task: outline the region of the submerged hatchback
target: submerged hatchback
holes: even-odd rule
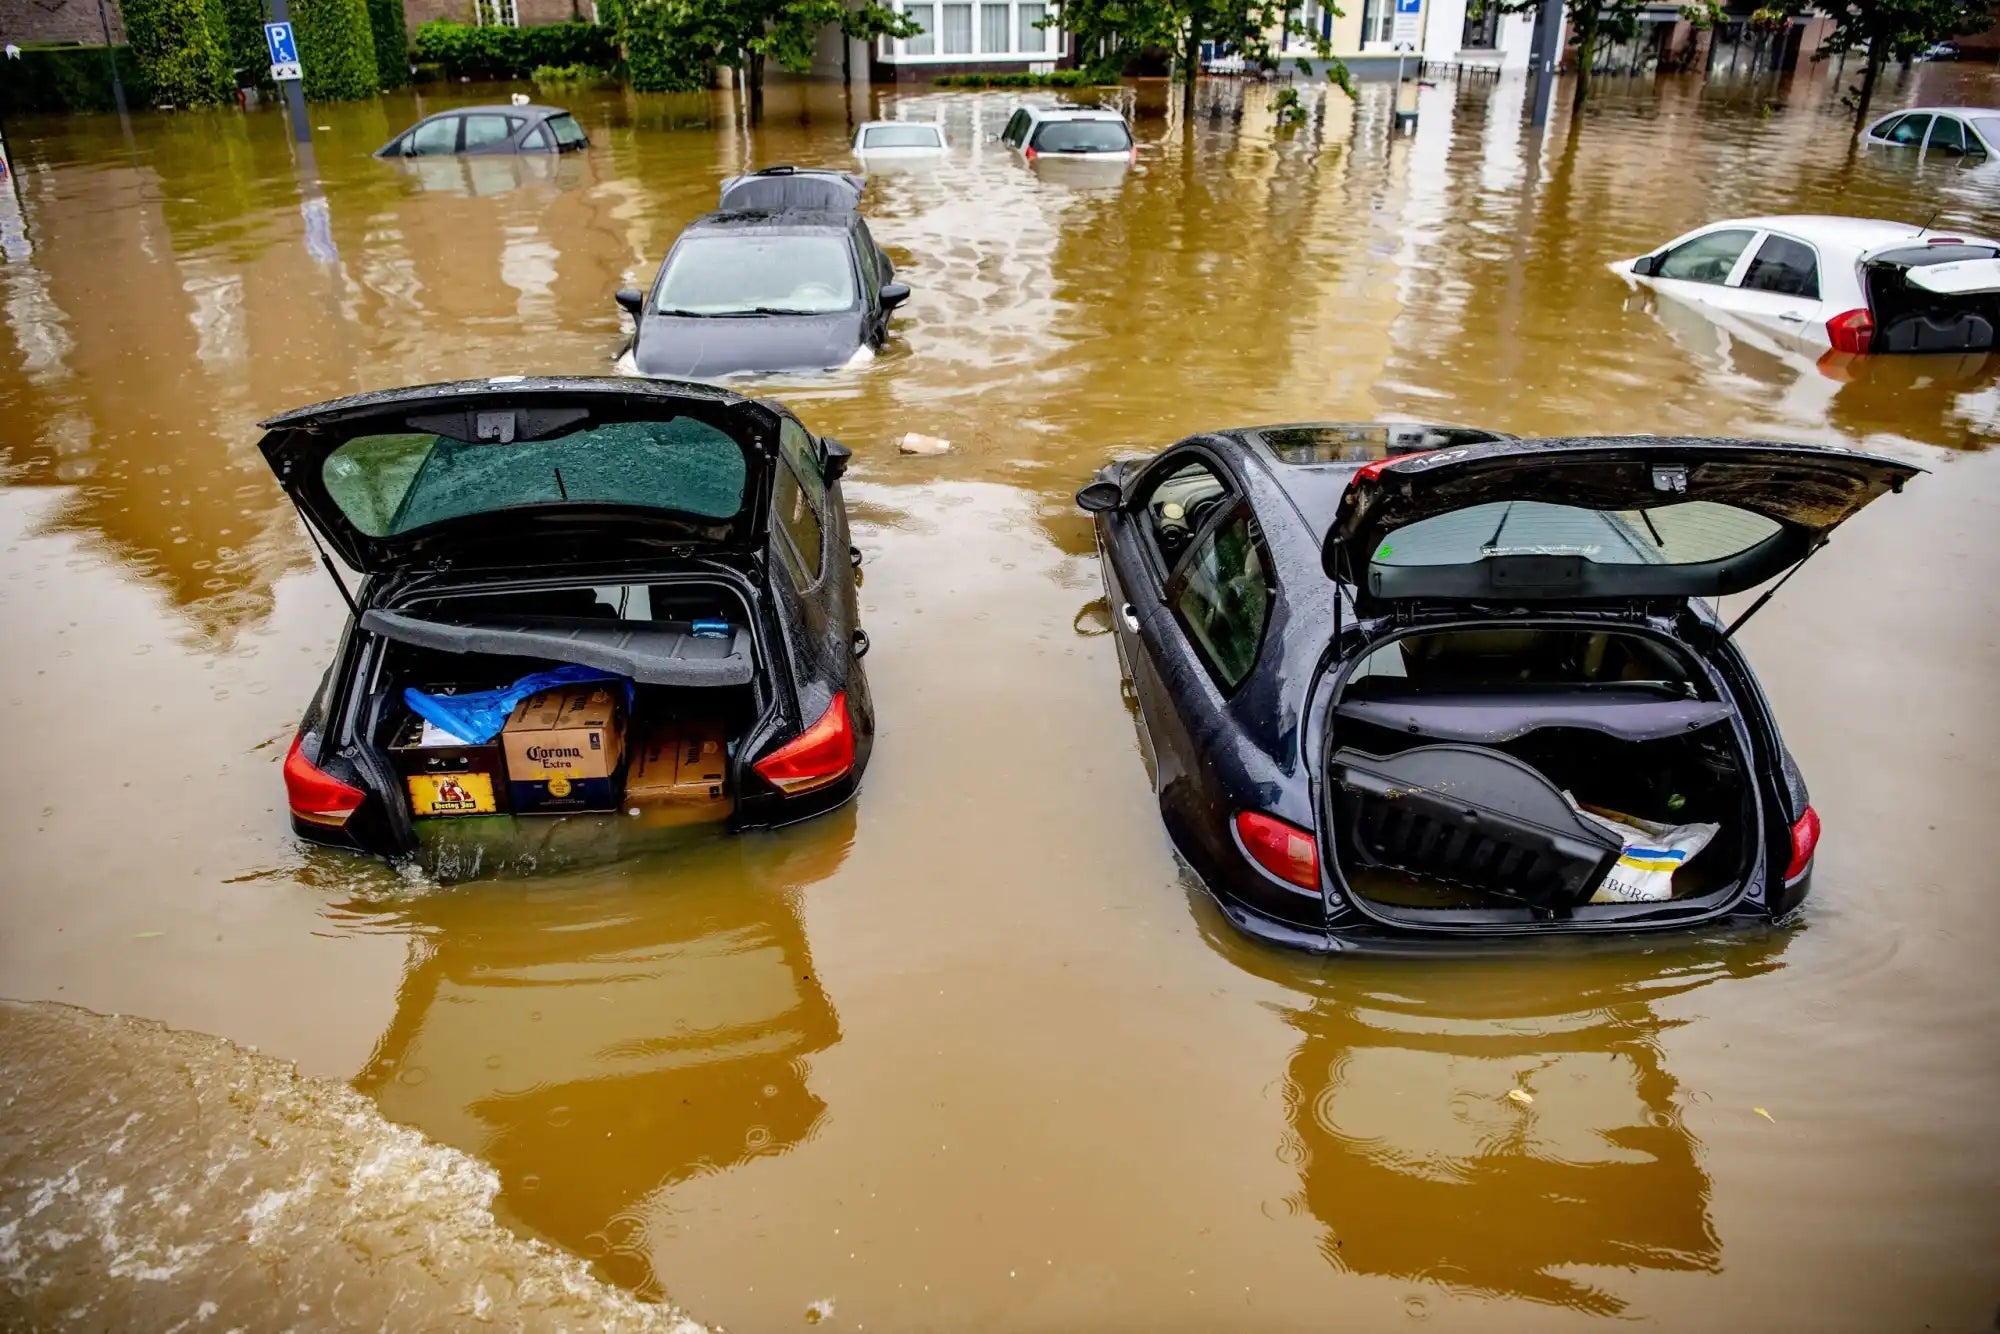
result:
[[[1806,897],[1820,822],[1735,634],[1763,597],[1725,625],[1710,600],[1781,578],[1813,554],[1842,522],[1919,471],[1893,459],[1779,442],[1654,438],[1523,440],[1449,427],[1310,424],[1221,431],[1184,440],[1153,458],[1110,464],[1077,498],[1094,517],[1113,625],[1152,751],[1159,804],[1172,842],[1238,927],[1268,940],[1322,951],[1396,949],[1552,933],[1634,932],[1729,919],[1772,921],[1789,915]]]
[[[504,378],[385,391],[306,407],[267,420],[261,450],[318,542],[364,576],[357,593],[341,585],[352,615],[282,767],[294,830],[313,841],[393,856],[415,851],[417,818],[390,751],[409,719],[406,688],[485,691],[554,669],[590,669],[624,682],[632,734],[649,718],[709,729],[721,749],[716,783],[734,829],[780,825],[837,807],[853,795],[869,756],[874,727],[840,480],[849,454],[837,441],[817,438],[783,407],[703,386],[637,379]]]

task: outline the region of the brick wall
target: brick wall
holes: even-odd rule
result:
[[[538,26],[571,21],[577,17],[587,21],[594,19],[595,9],[592,0],[516,0],[516,13],[521,26]],[[424,22],[441,18],[468,24],[474,21],[473,0],[404,0],[406,23],[412,29]],[[19,3],[37,4],[38,0],[0,0],[0,5]]]
[[[74,42],[90,45],[103,45],[103,29],[96,0],[0,0],[0,44],[9,43],[20,45],[51,42]],[[125,35],[117,0],[105,0],[105,12],[109,19],[114,43],[124,43]]]

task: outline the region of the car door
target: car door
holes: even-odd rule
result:
[[[1185,686],[1190,659],[1182,632],[1166,602],[1167,593],[1209,526],[1240,494],[1218,457],[1200,446],[1183,446],[1156,459],[1128,489],[1126,501],[1114,513],[1106,557],[1111,576],[1112,616],[1154,751],[1157,783],[1163,792],[1186,774],[1194,761],[1187,727],[1178,717],[1177,692]]]
[[[404,156],[441,156],[458,152],[459,134],[463,117],[454,115],[436,117],[417,126],[404,138],[402,150]]]
[[[1924,113],[1913,113],[1898,120],[1892,125],[1884,126],[1883,141],[1894,146],[1919,148],[1924,144],[1933,120],[1932,115]]]
[[[1736,290],[1729,285],[1745,265],[1759,234],[1756,228],[1738,226],[1716,228],[1696,234],[1665,252],[1653,277],[1656,290],[1697,306],[1724,309],[1737,308]]]
[[[1760,232],[1744,253],[1748,258],[1728,285],[1727,296],[1732,313],[1801,350],[1826,347],[1820,287],[1820,267],[1817,249],[1805,241],[1775,232]]]
[[[1926,154],[1952,158],[1961,158],[1971,154],[1983,154],[1984,146],[1964,123],[1952,116],[1938,115],[1934,119],[1925,147]]]
[[[504,153],[512,150],[514,137],[524,122],[523,118],[494,112],[490,113],[468,113],[463,117],[464,129],[461,152],[468,154]]]

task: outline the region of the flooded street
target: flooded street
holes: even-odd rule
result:
[[[1088,176],[1023,166],[995,145],[1011,96],[774,87],[764,127],[742,127],[729,97],[573,96],[594,147],[569,158],[378,162],[366,155],[422,113],[498,95],[492,85],[315,108],[316,167],[301,170],[274,110],[9,121],[26,242],[0,264],[0,659],[12,757],[1,769],[0,996],[154,1020],[173,1031],[35,1005],[0,1008],[7,1082],[35,1093],[0,1104],[0,1325],[170,1328],[209,1302],[226,1325],[278,1329],[338,1288],[357,1323],[652,1324],[634,1296],[727,1328],[982,1329],[1574,1329],[1608,1316],[1679,1328],[1988,1330],[2000,1297],[2000,997],[1989,946],[2000,925],[1986,832],[1999,791],[2000,356],[1879,358],[1835,376],[1633,292],[1604,267],[1717,217],[1832,211],[2000,234],[2000,169],[1853,151],[1834,87],[1808,77],[1787,85],[1608,80],[1581,125],[1531,132],[1517,80],[1427,87],[1416,133],[1392,139],[1385,86],[1309,102],[1306,126],[1277,131],[1265,90],[1218,82],[1186,131],[1162,82],[1118,90],[1140,144],[1131,170]],[[1524,432],[1764,436],[1872,449],[1930,470],[1842,531],[1742,633],[1825,824],[1812,898],[1797,930],[1433,962],[1313,960],[1241,939],[1172,858],[1109,635],[1090,527],[1070,496],[1105,458],[1220,425],[1391,416]],[[847,166],[852,120],[939,117],[955,145],[943,164],[872,173],[863,211],[913,294],[874,365],[756,385],[855,450],[848,481],[879,736],[858,802],[776,834],[685,833],[676,847],[449,882],[305,846],[288,833],[280,763],[347,613],[256,448],[260,416],[362,389],[495,374],[607,372],[629,326],[611,293],[648,282],[674,236],[736,171],[777,162]],[[393,1149],[411,1178],[298,1206],[281,1265],[249,1212],[313,1161],[347,1173]],[[1887,80],[1879,105],[1997,101],[1992,67],[1923,65]],[[119,1186],[152,1211],[117,1238],[84,1225]],[[192,1093],[231,1078],[263,1093],[204,1118]],[[945,457],[899,456],[909,430],[952,440]],[[183,1153],[237,1165],[224,1190]],[[434,1285],[397,1307],[411,1265]],[[477,1298],[460,1270],[501,1276]]]

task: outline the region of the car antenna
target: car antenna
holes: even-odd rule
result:
[[[300,518],[310,540],[320,558],[322,564],[334,582],[353,618],[358,621],[361,615],[358,605],[321,542],[312,524],[295,499],[294,507]]]
[[[1942,211],[1942,207],[1933,210],[1925,222],[1918,229],[1919,236],[1930,229],[1931,224],[1936,221]]]

